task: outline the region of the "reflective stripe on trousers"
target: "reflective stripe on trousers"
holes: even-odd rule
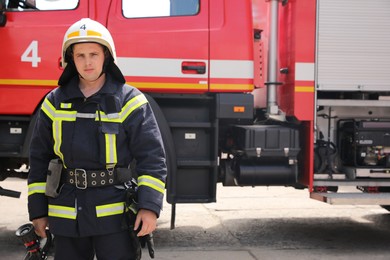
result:
[[[71,207],[55,205],[49,204],[49,208],[48,215],[51,217],[53,217],[71,219],[75,220],[77,216],[77,210],[75,207]],[[116,215],[125,213],[124,212],[124,208],[125,204],[124,202],[117,202],[119,203],[114,203],[96,206],[96,216],[99,217],[104,217]]]

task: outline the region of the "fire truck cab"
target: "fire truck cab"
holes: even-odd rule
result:
[[[298,1],[278,0],[159,0],[114,0],[106,1],[84,0],[1,0],[0,19],[0,152],[1,176],[11,175],[23,163],[28,165],[29,140],[37,111],[45,95],[56,86],[61,70],[61,46],[64,33],[70,24],[86,16],[105,24],[112,34],[116,45],[119,66],[126,78],[127,83],[140,89],[146,94],[157,116],[164,140],[168,163],[167,199],[169,203],[203,203],[216,201],[216,184],[220,182],[227,186],[289,186],[308,189],[312,198],[333,204],[367,204],[390,205],[390,74],[389,23],[390,3],[385,0],[302,0]]]

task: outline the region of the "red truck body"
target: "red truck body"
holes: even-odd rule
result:
[[[28,145],[36,113],[45,95],[56,86],[61,70],[61,46],[64,33],[70,24],[84,17],[90,17],[107,26],[115,41],[119,66],[125,76],[127,83],[138,88],[147,94],[159,116],[169,161],[169,176],[167,186],[167,199],[171,204],[182,203],[211,202],[216,201],[216,183],[221,182],[227,186],[281,185],[308,189],[312,198],[334,204],[389,204],[390,140],[389,106],[385,101],[389,98],[390,86],[384,68],[389,64],[384,57],[390,53],[384,46],[390,41],[381,25],[387,21],[386,11],[390,9],[390,4],[383,0],[376,0],[375,9],[363,0],[355,1],[352,8],[347,1],[303,0],[296,1],[258,0],[177,0],[165,1],[168,13],[156,15],[155,3],[150,2],[145,14],[136,10],[135,1],[120,1],[77,0],[69,7],[58,5],[45,6],[45,0],[36,0],[36,10],[30,6],[13,7],[9,4],[16,1],[2,1],[0,36],[0,161],[3,174],[9,174],[23,163],[28,164]],[[343,186],[357,188],[356,192],[342,192]],[[361,44],[356,39],[367,33]],[[360,26],[360,36],[356,26]]]

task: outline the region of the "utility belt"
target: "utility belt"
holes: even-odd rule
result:
[[[121,183],[116,179],[117,169],[114,168],[110,169],[92,170],[88,170],[78,168],[74,169],[63,169],[62,174],[62,178],[64,183],[70,184],[75,186],[80,189],[84,189],[92,187],[100,187],[110,185],[115,185]]]
[[[83,189],[113,185],[128,182],[132,180],[132,174],[130,169],[126,168],[117,168],[94,170],[88,170],[79,168],[73,169],[64,168],[61,161],[57,159],[50,161],[46,183],[46,195],[54,198],[58,196],[60,188],[64,183],[73,185],[79,189]]]

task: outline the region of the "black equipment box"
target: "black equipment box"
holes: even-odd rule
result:
[[[355,121],[353,126],[355,137],[355,141],[357,145],[382,146],[390,146],[390,122],[384,121]]]
[[[254,100],[253,95],[249,94],[245,94],[233,93],[235,94],[227,93],[221,93],[216,95],[216,99],[217,105],[216,114],[217,118],[222,119],[253,119],[254,115]]]
[[[300,150],[299,141],[299,131],[296,129],[283,126],[275,125],[238,125],[233,127],[233,137],[235,141],[235,149],[243,151],[247,157],[283,157],[296,158]]]

